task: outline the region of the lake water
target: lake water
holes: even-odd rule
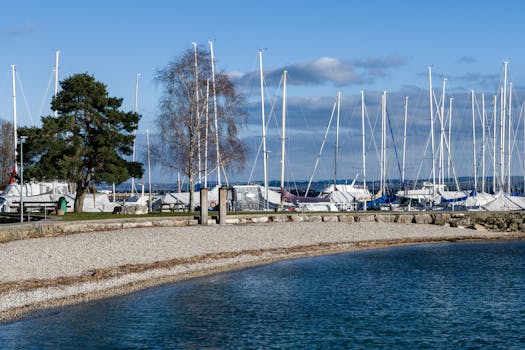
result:
[[[123,296],[37,313],[26,319],[0,325],[0,349],[121,349],[136,348],[159,349],[236,349],[240,348],[279,349],[394,349],[525,349],[525,241],[510,242],[460,243],[425,245],[358,252],[286,261],[230,273],[226,273],[155,288]]]

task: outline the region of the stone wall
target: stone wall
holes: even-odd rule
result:
[[[525,212],[389,212],[370,212],[312,213],[285,213],[251,214],[238,215],[228,214],[226,224],[240,224],[282,222],[343,222],[347,223],[360,222],[374,222],[398,224],[431,224],[444,226],[468,228],[485,231],[518,231],[525,232]],[[186,216],[180,217],[134,218],[67,222],[63,221],[45,221],[21,224],[0,225],[0,243],[16,240],[40,237],[46,237],[78,233],[144,227],[181,226],[198,225],[198,217]],[[214,224],[214,220],[210,218],[207,224]]]

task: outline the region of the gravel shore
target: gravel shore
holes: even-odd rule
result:
[[[405,244],[476,239],[500,239],[523,238],[524,233],[482,232],[476,230],[453,228],[433,225],[324,222],[290,222],[282,223],[219,226],[159,227],[83,233],[64,236],[23,240],[0,244],[0,321],[13,319],[33,310],[74,303],[128,292],[160,284],[222,271],[237,269],[283,259]]]

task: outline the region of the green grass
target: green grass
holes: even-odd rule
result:
[[[155,213],[140,215],[126,215],[107,213],[91,213],[93,212],[85,213],[77,213],[69,212],[64,215],[62,220],[65,221],[98,220],[111,219],[134,218],[162,217],[169,217],[192,216],[197,216],[200,214],[198,212],[192,213],[183,212],[171,213]]]

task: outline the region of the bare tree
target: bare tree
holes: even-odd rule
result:
[[[14,165],[15,155],[14,134],[13,123],[5,120],[0,120],[0,169],[1,167],[0,185],[2,188],[6,186],[9,180]]]
[[[160,137],[157,143],[152,146],[155,160],[163,166],[187,175],[189,180],[190,212],[195,208],[193,194],[196,181],[207,175],[201,163],[205,156],[206,149],[211,171],[242,169],[246,162],[246,147],[238,137],[238,125],[245,122],[246,114],[243,108],[244,97],[236,92],[235,87],[227,75],[222,72],[215,72],[217,107],[217,129],[212,121],[215,116],[215,110],[212,95],[212,64],[209,50],[199,47],[184,52],[165,67],[157,72],[156,79],[163,89],[160,105],[160,113],[157,120]],[[219,145],[219,158],[216,153],[217,141]],[[207,140],[213,147],[206,147]],[[214,159],[220,159],[219,165]]]

